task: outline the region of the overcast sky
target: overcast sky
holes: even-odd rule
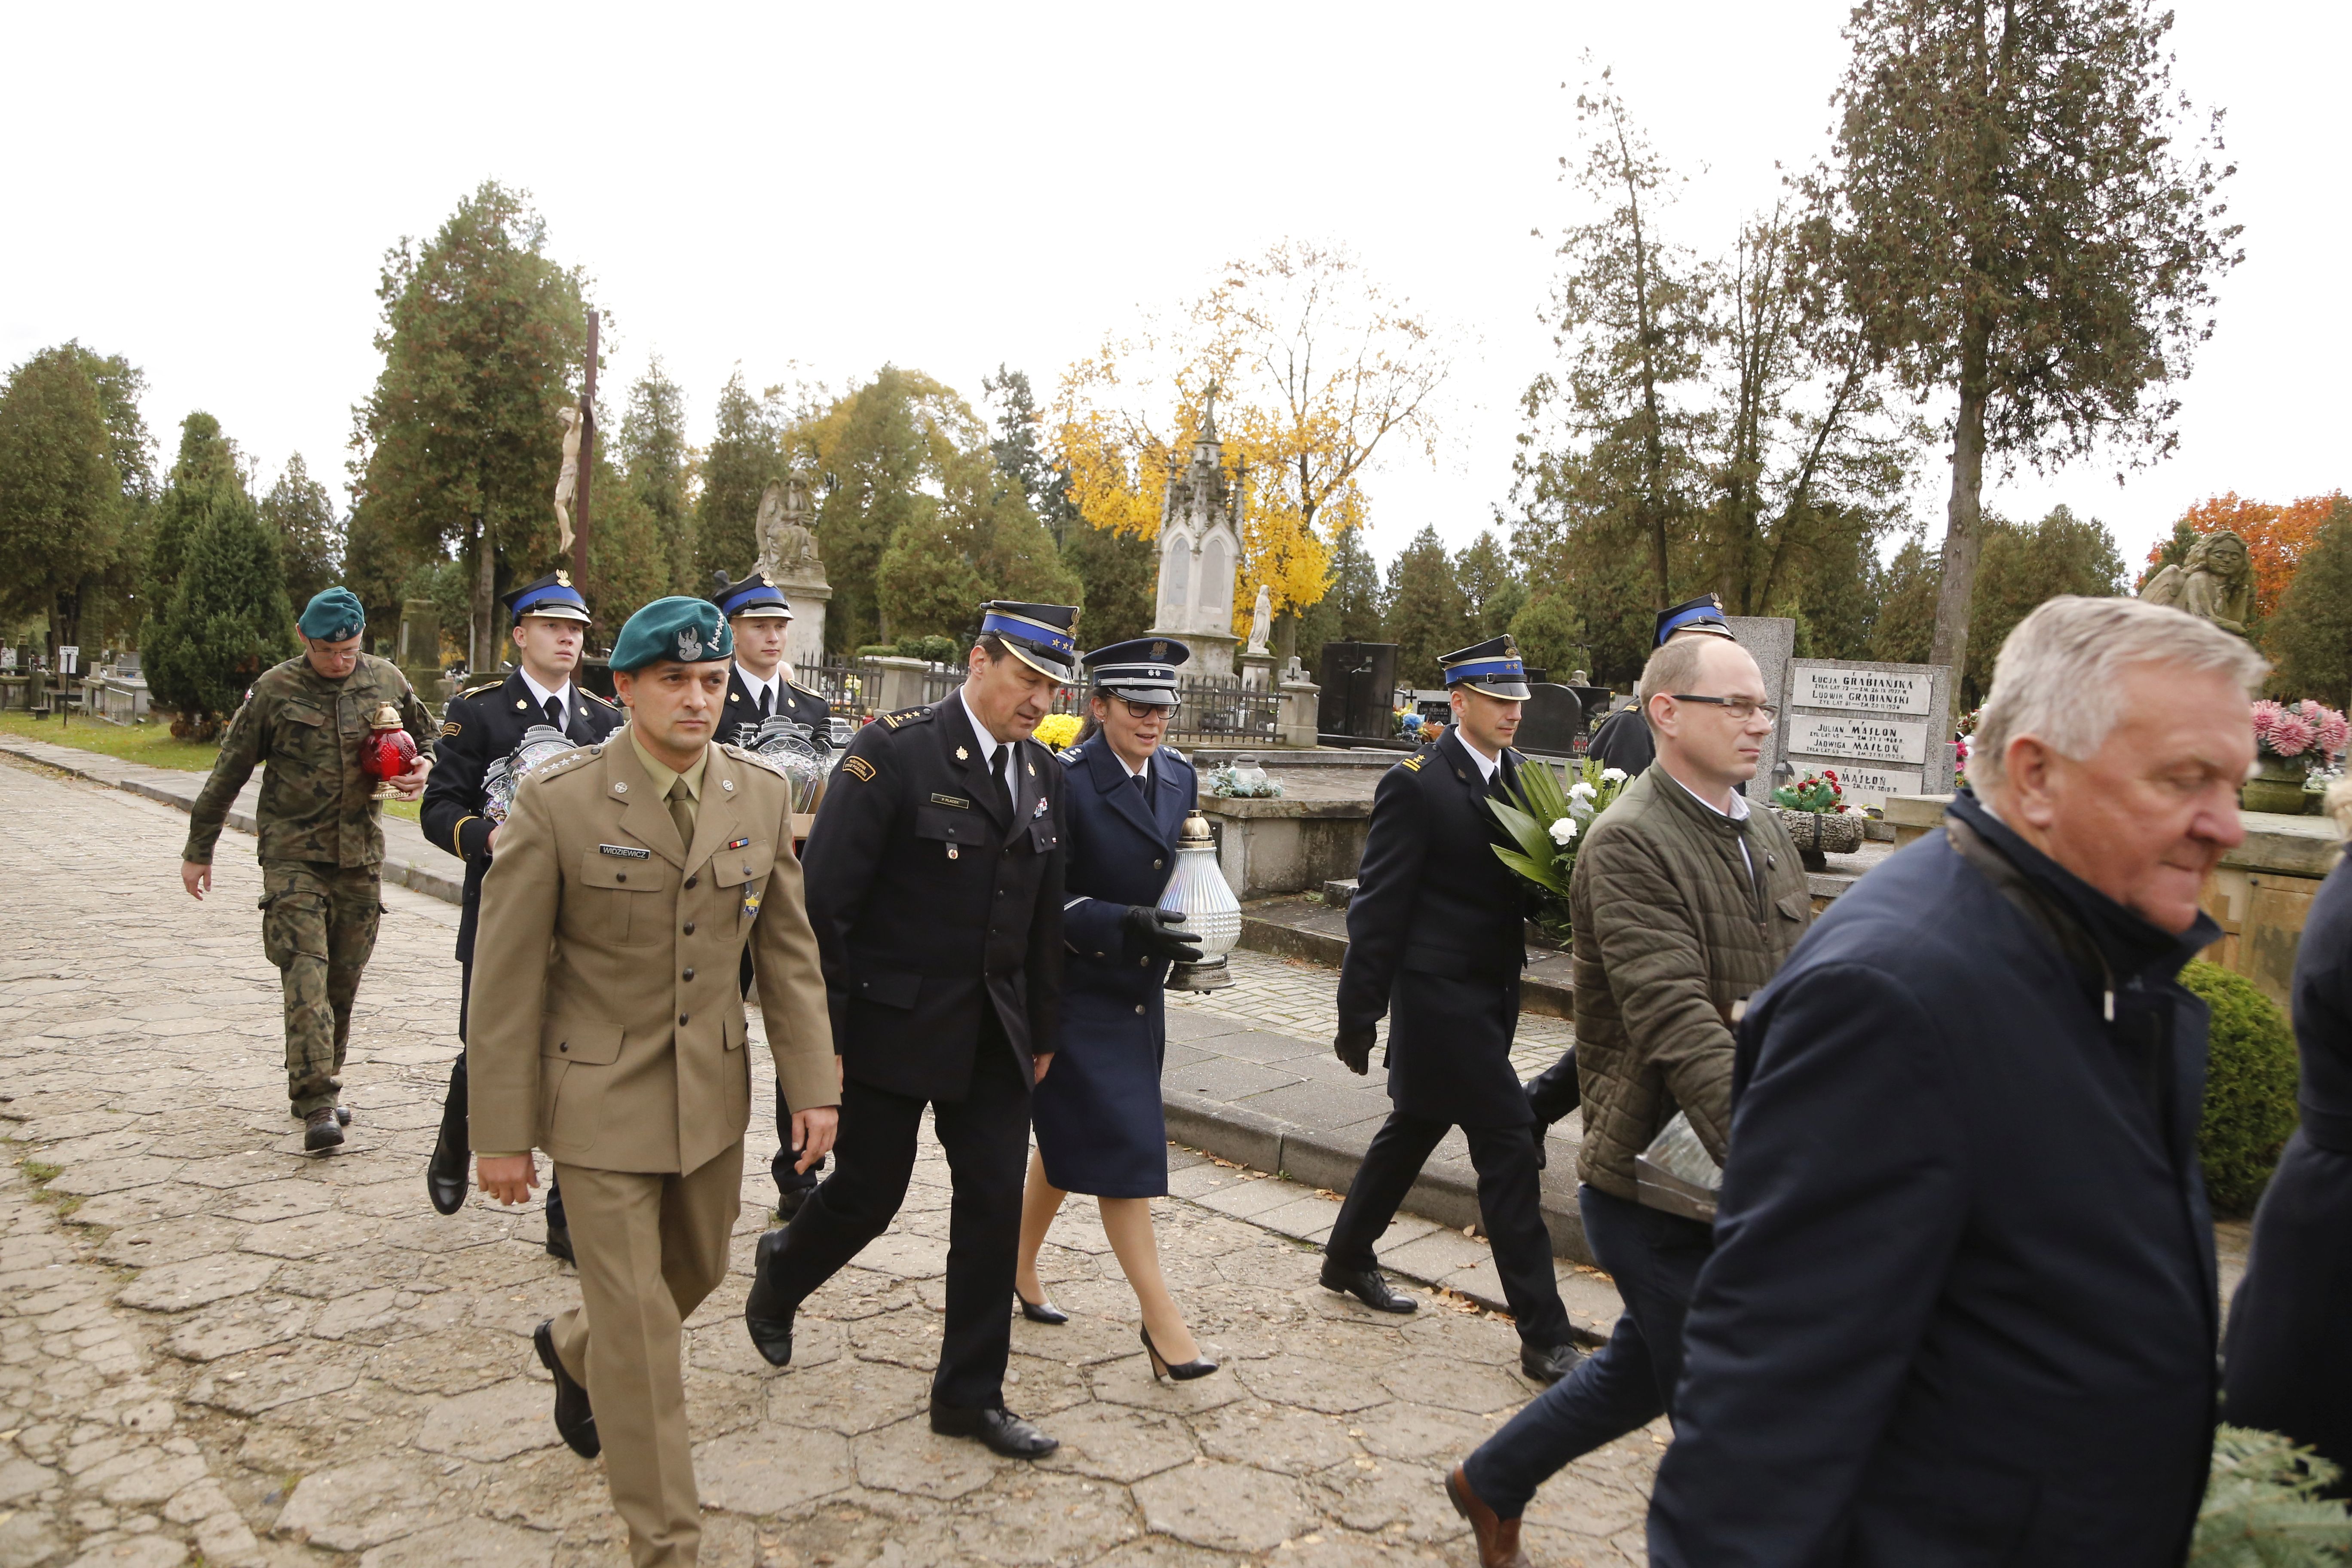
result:
[[[936,374],[979,405],[982,375],[1006,362],[1046,386],[1105,333],[1201,293],[1221,262],[1291,236],[1349,246],[1372,275],[1463,335],[1441,464],[1391,464],[1374,479],[1372,550],[1386,558],[1425,521],[1465,542],[1507,497],[1518,392],[1551,353],[1540,315],[1554,265],[1544,230],[1581,216],[1558,179],[1584,51],[1608,67],[1663,153],[1692,178],[1668,229],[1704,254],[1727,248],[1738,221],[1823,149],[1847,7],[1839,2],[1457,5],[518,6],[15,6],[1,102],[0,356],[11,363],[67,337],[129,358],[148,374],[147,416],[165,461],[192,407],[214,413],[270,479],[294,451],[341,496],[352,406],[375,377],[376,278],[387,247],[430,232],[485,177],[528,189],[548,223],[553,256],[585,267],[607,317],[606,405],[656,352],[686,391],[697,441],[734,363],[755,387],[803,374],[842,386],[887,361]],[[2339,68],[2352,45],[2352,6],[2179,0],[2177,81],[2202,106],[2224,106],[2247,262],[2224,283],[2218,328],[2184,389],[2179,454],[2116,488],[2113,458],[1997,485],[1989,504],[2024,518],[2063,500],[2105,520],[2134,561],[2189,502],[2222,490],[2280,500],[2347,484],[2347,217]],[[1946,464],[1927,459],[1914,510],[1940,534]]]

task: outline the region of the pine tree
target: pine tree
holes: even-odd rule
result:
[[[2341,710],[2352,705],[2352,503],[2339,498],[2283,594],[2278,610],[2264,622],[2261,633],[2263,650],[2276,662],[2273,689],[2289,698],[2315,697]]]
[[[118,462],[106,392],[90,369],[96,357],[71,342],[36,355],[13,369],[0,395],[0,612],[11,616],[47,616],[53,644],[78,641],[81,604],[117,565],[127,550],[135,501],[126,492],[126,475]]]
[[[259,504],[260,517],[278,540],[289,603],[299,611],[314,595],[338,582],[342,551],[341,528],[326,488],[310,477],[303,458],[298,453],[290,458],[285,471]]]
[[[878,564],[878,603],[894,638],[971,632],[979,603],[997,597],[1043,603],[1079,603],[1079,582],[1030,510],[1019,487],[1001,472],[986,450],[962,454],[950,466],[944,497],[919,497],[915,516],[896,531]]]
[[[626,489],[652,521],[659,565],[667,594],[700,595],[703,580],[697,569],[697,525],[688,500],[688,484],[691,455],[686,439],[683,392],[666,374],[658,355],[650,357],[646,370],[631,386],[614,449],[626,474]],[[607,495],[600,475],[595,496]]]
[[[217,418],[197,410],[184,419],[178,453],[168,475],[149,531],[142,593],[151,621],[161,616],[173,599],[197,528],[221,493],[245,489],[244,466],[236,444],[224,436]]]
[[[1391,563],[1388,574],[1383,617],[1391,641],[1398,645],[1396,673],[1399,683],[1433,688],[1442,681],[1441,657],[1465,645],[1465,612],[1462,590],[1455,578],[1454,563],[1433,525],[1426,525]]]
[[[767,484],[784,476],[785,467],[773,395],[755,399],[747,389],[739,366],[719,394],[713,436],[701,464],[701,489],[697,514],[697,552],[700,581],[707,584],[715,573],[725,572],[731,582],[751,570],[757,559],[756,517]]]
[[[1506,632],[1527,598],[1527,585],[1517,574],[1502,542],[1491,529],[1486,531],[1454,557],[1455,574],[1463,594],[1466,617],[1465,633],[1470,640],[1484,640]]]
[[[293,611],[288,601],[277,539],[241,484],[217,488],[187,538],[181,572],[171,599],[146,638],[143,668],[156,704],[175,711],[174,736],[210,738],[259,673],[294,653]]]

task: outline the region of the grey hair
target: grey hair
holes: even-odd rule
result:
[[[2131,669],[2152,665],[2225,677],[2252,694],[2268,672],[2269,664],[2242,639],[2182,610],[2137,599],[2066,595],[2045,601],[2014,627],[1996,658],[1993,684],[1972,742],[1969,771],[1979,791],[2001,785],[2005,751],[2016,737],[2032,734],[2068,758],[2082,760],[2098,750],[2120,719],[2120,679]]]
[[[1643,669],[1635,693],[1644,722],[1650,721],[1652,698],[1660,694],[1670,695],[1690,688],[1697,675],[1706,646],[1718,639],[1709,635],[1677,636],[1653,652]]]

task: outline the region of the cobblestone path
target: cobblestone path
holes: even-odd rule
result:
[[[260,954],[250,838],[226,838],[213,899],[198,906],[176,884],[182,815],[89,784],[0,764],[0,1131],[12,1140],[0,1206],[0,1567],[359,1563],[366,1568],[625,1563],[601,1472],[559,1446],[528,1331],[574,1296],[570,1271],[540,1250],[541,1216],[479,1205],[445,1220],[425,1206],[420,1177],[455,1037],[454,908],[395,886],[359,1005],[345,1096],[358,1115],[344,1153],[306,1158],[285,1105],[276,977]],[[920,1415],[939,1332],[948,1186],[933,1144],[898,1224],[808,1306],[793,1368],[773,1373],[753,1356],[739,1321],[752,1245],[764,1222],[772,1129],[754,1125],[732,1281],[690,1323],[688,1394],[710,1564],[1100,1563],[1116,1567],[1475,1561],[1438,1486],[1442,1471],[1528,1396],[1509,1325],[1445,1295],[1401,1325],[1320,1291],[1305,1241],[1328,1223],[1328,1199],[1182,1152],[1160,1227],[1171,1280],[1223,1373],[1185,1386],[1154,1385],[1134,1337],[1134,1309],[1088,1204],[1073,1199],[1045,1268],[1055,1300],[1078,1316],[1061,1330],[1017,1322],[1011,1404],[1064,1440],[1050,1461],[1023,1466],[929,1434]],[[1529,1514],[1528,1545],[1538,1564],[1639,1563],[1643,1503],[1662,1428],[1598,1453],[1553,1482]],[[1572,1305],[1587,1327],[1606,1319],[1606,1286],[1588,1279]],[[1410,1219],[1423,1249],[1479,1244]]]

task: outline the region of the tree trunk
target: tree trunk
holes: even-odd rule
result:
[[[485,520],[478,515],[475,521],[476,574],[472,597],[468,668],[477,679],[496,662],[494,615],[495,604],[495,552],[488,538]]]
[[[1972,317],[1963,329],[1962,364],[1952,459],[1952,478],[1930,663],[1950,668],[1956,684],[1965,677],[1973,586],[1982,542],[1980,502],[1984,446],[1990,322]]]
[[[1276,658],[1276,674],[1287,668],[1290,660],[1297,657],[1299,614],[1297,610],[1286,608],[1276,615],[1273,625],[1272,649]]]

